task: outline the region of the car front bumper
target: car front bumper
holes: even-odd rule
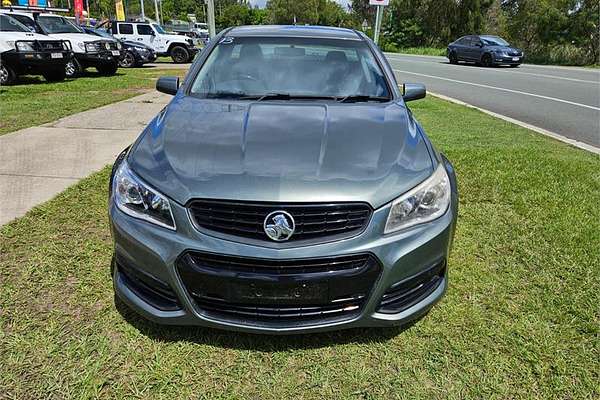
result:
[[[85,67],[90,66],[95,66],[103,64],[108,64],[117,63],[121,56],[121,51],[115,50],[115,54],[112,53],[112,51],[90,52],[82,53],[73,53],[78,62]]]
[[[524,59],[524,56],[510,56],[500,55],[494,54],[494,63],[498,64],[511,65],[517,65],[523,63]]]
[[[382,234],[389,211],[388,205],[374,211],[366,229],[359,235],[348,239],[302,247],[272,248],[232,241],[202,233],[195,229],[190,221],[185,207],[172,202],[173,213],[178,231],[172,231],[126,215],[110,202],[109,211],[115,254],[112,272],[114,288],[117,296],[131,308],[146,318],[161,324],[180,325],[193,325],[256,333],[278,334],[316,332],[357,327],[387,327],[407,324],[427,313],[442,297],[448,285],[447,261],[453,238],[457,215],[458,199],[454,190],[451,206],[445,214],[432,222],[387,235]],[[197,252],[281,262],[287,260],[310,260],[352,255],[369,255],[376,264],[377,276],[374,280],[367,297],[356,312],[348,313],[338,318],[319,318],[308,321],[285,320],[267,321],[250,318],[220,317],[199,305],[185,281],[190,275],[182,275],[181,258],[190,252]],[[389,296],[399,285],[413,285],[405,288],[415,294],[403,306],[382,308],[382,299]],[[426,291],[418,288],[426,281],[420,278],[434,267],[439,275]],[[453,171],[451,180],[455,183]],[[228,275],[234,279],[240,276]],[[299,282],[303,278],[295,277]]]
[[[72,52],[69,50],[62,50],[60,51],[47,52],[45,51],[31,51],[27,52],[23,51],[11,51],[3,53],[2,56],[3,60],[14,67],[18,71],[34,70],[35,71],[42,69],[64,66],[72,57]]]

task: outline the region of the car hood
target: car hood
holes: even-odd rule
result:
[[[144,48],[142,49],[152,50],[152,48],[143,44],[137,42],[131,41],[122,41],[121,43],[129,47]]]
[[[56,40],[47,36],[31,32],[19,32],[5,31],[0,33],[0,37],[4,40],[16,41],[19,40],[30,40],[47,41]]]
[[[183,204],[194,198],[226,199],[283,202],[366,201],[376,208],[414,187],[433,173],[432,158],[418,126],[410,116],[403,103],[363,103],[339,104],[308,102],[234,102],[201,99],[189,96],[178,95],[149,125],[132,148],[128,158],[131,168],[143,179],[162,193]]]
[[[161,39],[171,42],[175,41],[176,42],[187,42],[185,41],[189,38],[188,37],[183,35],[169,34],[162,34],[160,35]]]
[[[103,41],[116,41],[116,40],[104,37],[100,37],[100,36],[83,33],[55,33],[48,36],[55,38],[72,41],[76,43],[80,42]]]
[[[521,51],[520,49],[515,47],[509,46],[501,46],[497,45],[499,46],[488,46],[493,50],[500,50],[510,52],[515,52],[520,53]]]

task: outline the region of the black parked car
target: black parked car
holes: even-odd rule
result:
[[[92,34],[104,37],[109,37],[113,39],[119,40],[122,46],[122,55],[119,61],[119,66],[125,68],[138,67],[146,63],[150,63],[156,60],[157,56],[152,48],[141,43],[117,39],[109,32],[101,28],[82,27],[86,33]]]
[[[480,65],[488,67],[498,65],[508,65],[512,67],[516,67],[522,63],[524,59],[524,54],[522,50],[513,47],[507,42],[498,36],[484,35],[468,35],[460,38],[447,46],[447,56],[451,64],[456,64],[460,61],[474,62]]]

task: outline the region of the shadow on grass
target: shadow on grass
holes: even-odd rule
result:
[[[111,77],[106,75],[103,75],[95,71],[88,71],[86,70],[78,75],[76,78],[66,78],[62,81],[50,82],[46,81],[41,75],[20,75],[17,80],[12,86],[25,85],[51,84],[53,85],[71,82],[77,79],[84,78],[100,78]],[[118,72],[111,76],[121,76],[126,75],[122,72]]]
[[[209,345],[224,348],[259,351],[266,352],[322,348],[336,345],[353,344],[368,344],[385,342],[395,337],[404,331],[409,329],[424,317],[427,313],[403,326],[387,328],[355,328],[323,333],[282,335],[255,334],[227,331],[202,327],[160,325],[146,319],[135,312],[115,296],[115,305],[117,310],[126,321],[137,329],[143,335],[160,342],[185,342]]]

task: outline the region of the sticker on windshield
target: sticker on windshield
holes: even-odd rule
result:
[[[219,44],[229,44],[233,43],[234,39],[233,37],[225,37],[220,40]]]

